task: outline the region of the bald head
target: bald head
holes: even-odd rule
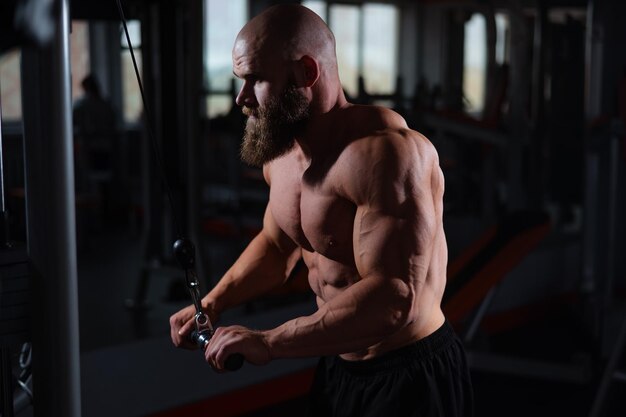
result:
[[[271,7],[249,21],[240,32],[237,37],[236,43],[242,41],[250,44],[255,50],[267,52],[280,52],[286,60],[298,60],[304,55],[309,55],[325,66],[336,67],[335,39],[329,28],[319,16],[309,9],[298,4],[284,4]]]
[[[263,119],[278,118],[273,112],[269,118],[267,111],[274,109],[273,102],[285,104],[294,112],[281,110],[276,112],[282,114],[292,113],[300,115],[284,122],[288,124],[302,126],[309,117],[325,114],[335,106],[341,106],[346,102],[339,78],[334,36],[323,20],[309,9],[297,4],[286,4],[272,7],[250,20],[238,34],[233,49],[233,74],[244,81],[236,98],[236,103],[243,108],[245,114],[253,117],[247,120],[251,130],[260,126],[257,121]]]

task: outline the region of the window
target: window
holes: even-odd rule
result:
[[[19,49],[13,49],[0,56],[0,104],[2,112],[2,121],[19,121],[22,117],[20,60],[21,54]]]
[[[2,108],[2,120],[7,121],[20,121],[22,117],[21,78],[21,54],[19,49],[13,49],[0,56],[0,101]],[[70,36],[70,48],[72,91],[72,101],[82,95],[82,90],[79,84],[89,72],[90,61],[89,58],[89,30],[87,21],[72,21],[72,28]]]
[[[227,113],[231,108],[233,101],[231,87],[234,77],[232,73],[232,49],[236,36],[247,20],[247,0],[232,0],[228,1],[218,0],[205,0],[205,22],[204,59],[207,114],[210,118]]]
[[[123,115],[125,123],[134,123],[138,121],[141,116],[143,105],[140,91],[127,39],[122,25],[120,23],[121,62],[121,73],[123,93]],[[139,73],[142,74],[142,59],[141,48],[142,44],[141,37],[141,25],[139,21],[133,20],[127,22],[127,26]]]
[[[360,6],[332,4],[330,8],[329,20],[331,29],[335,35],[337,55],[340,77],[344,88],[350,96],[356,97],[358,94],[358,79],[360,71],[359,53],[361,49],[359,43],[359,34]]]
[[[363,58],[363,71],[366,92],[374,94],[389,94],[394,91],[396,82],[398,49],[397,45],[399,22],[398,10],[395,6],[382,4],[365,4],[363,8],[364,39]]]
[[[497,64],[501,65],[509,62],[510,44],[510,24],[508,15],[503,13],[495,13],[496,33],[496,48],[495,52],[496,54],[495,59]]]
[[[483,15],[476,13],[465,23],[464,40],[464,62],[463,85],[463,92],[465,100],[465,109],[468,113],[475,114],[482,112],[484,106],[485,96],[486,60],[486,22]]]
[[[70,37],[71,59],[72,101],[82,96],[83,92],[81,86],[81,82],[90,73],[89,42],[89,27],[87,21],[72,21],[72,24]]]
[[[399,12],[396,6],[387,4],[367,3],[363,5],[331,4],[327,6],[326,1],[303,1],[302,4],[315,12],[328,23],[335,36],[337,45],[337,55],[340,77],[344,88],[349,95],[357,97],[358,93],[358,76],[363,76],[366,91],[371,94],[390,94],[394,92],[397,72],[397,68],[399,33]]]
[[[327,17],[327,11],[326,2],[324,1],[316,0],[312,0],[310,1],[304,1],[303,0],[302,5],[312,10],[313,11],[318,15],[325,21],[326,21]]]

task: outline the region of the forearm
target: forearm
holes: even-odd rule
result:
[[[338,354],[357,351],[373,345],[402,328],[414,319],[413,297],[406,284],[399,280],[394,280],[385,282],[381,279],[366,279],[355,284],[325,304],[314,314],[289,321],[278,327],[265,332],[272,358],[300,357]]]
[[[261,231],[250,243],[237,260],[225,274],[215,287],[203,298],[202,303],[204,307],[208,307],[217,314],[255,298],[282,284],[300,256],[299,251],[294,249],[290,252],[282,251],[270,243]]]

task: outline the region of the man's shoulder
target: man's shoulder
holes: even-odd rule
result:
[[[341,154],[341,158],[346,162],[368,165],[383,160],[397,163],[406,160],[410,161],[412,160],[436,157],[437,153],[431,142],[423,135],[417,131],[412,129],[405,125],[394,124],[384,126],[355,137],[348,141]]]
[[[417,145],[419,151],[426,152],[430,149],[434,149],[430,141],[423,135],[417,131],[410,128],[403,117],[395,111],[384,107],[365,105],[353,105],[345,110],[343,119],[344,127],[343,131],[345,144],[344,151],[347,156],[371,156],[372,147],[379,148],[378,150],[385,153],[398,147],[413,146]]]
[[[391,124],[369,132],[348,142],[341,152],[336,164],[338,177],[343,185],[340,189],[347,195],[354,195],[369,189],[373,186],[391,186],[396,182],[402,182],[412,172],[420,171],[424,169],[429,170],[434,164],[438,164],[438,157],[436,149],[425,136],[405,125],[397,124]]]
[[[366,136],[379,130],[396,128],[397,129],[407,128],[407,124],[403,117],[394,111],[385,107],[369,105],[351,105],[343,110],[342,118],[344,123],[348,126],[347,133],[359,136]]]

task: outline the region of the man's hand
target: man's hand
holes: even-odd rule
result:
[[[194,306],[190,305],[179,311],[170,317],[171,338],[173,343],[176,347],[193,350],[199,347],[191,341],[190,336],[191,332],[195,329],[195,317],[196,311]],[[209,317],[211,323],[215,323],[216,317],[215,312],[204,310],[204,311]]]
[[[219,327],[205,349],[205,359],[216,371],[221,372],[225,371],[225,362],[230,355],[238,353],[244,356],[246,361],[256,365],[263,365],[267,363],[271,360],[270,349],[264,332],[251,330],[241,326]]]

